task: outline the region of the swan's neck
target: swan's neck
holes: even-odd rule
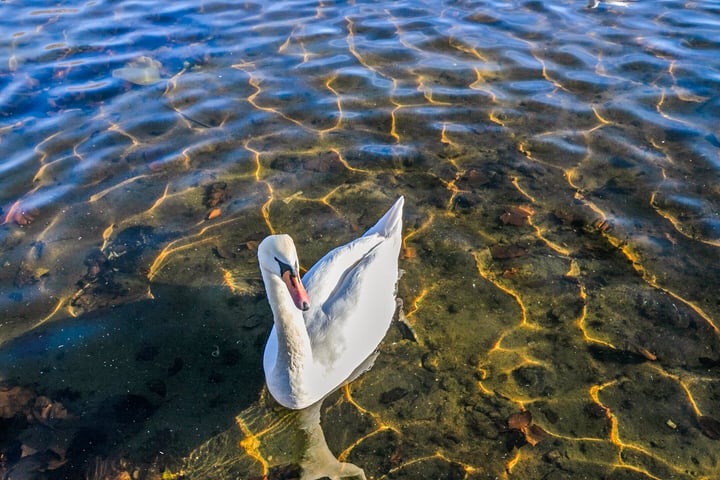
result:
[[[310,339],[305,324],[303,314],[294,304],[283,282],[277,276],[273,276],[269,279],[265,279],[266,288],[270,305],[273,313],[278,342],[278,348],[275,372],[281,375],[286,371],[291,388],[301,388],[303,384],[302,377],[313,362],[313,358]]]

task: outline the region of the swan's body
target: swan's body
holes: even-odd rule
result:
[[[263,240],[258,249],[259,263],[269,302],[273,311],[274,325],[266,344],[264,355],[264,370],[269,391],[280,404],[293,409],[300,409],[314,404],[371,366],[375,350],[387,332],[396,308],[396,286],[398,278],[398,259],[401,240],[403,200],[401,196],[381,219],[361,237],[326,254],[299,280],[297,255],[291,238],[286,235],[272,235]]]

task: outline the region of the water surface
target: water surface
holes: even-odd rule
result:
[[[256,243],[272,231],[292,234],[306,269],[328,249],[362,234],[400,194],[407,198],[400,292],[405,316],[390,331],[373,370],[324,402],[323,429],[331,452],[363,468],[369,478],[502,478],[711,479],[720,471],[720,300],[716,286],[720,277],[720,130],[720,5],[716,2],[420,2],[244,2],[64,1],[54,2],[2,1],[0,61],[0,400],[2,468],[10,478],[28,478],[43,469],[48,478],[100,478],[182,476],[189,478],[294,478],[289,417],[266,397],[260,359],[271,321],[255,259]]]

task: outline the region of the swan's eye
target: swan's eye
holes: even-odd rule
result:
[[[280,269],[280,276],[282,276],[285,272],[289,272],[291,276],[295,276],[295,274],[293,268],[288,264],[283,262],[275,257]]]

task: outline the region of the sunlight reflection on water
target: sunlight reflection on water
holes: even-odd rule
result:
[[[400,291],[408,324],[391,331],[374,369],[323,405],[323,424],[330,449],[374,478],[494,478],[514,474],[526,478],[624,478],[710,478],[720,465],[716,447],[720,311],[717,289],[720,224],[719,154],[720,8],[712,2],[585,2],[425,2],[416,0],[387,3],[224,2],[60,2],[50,10],[41,2],[3,1],[0,112],[0,399],[3,426],[16,419],[2,445],[3,468],[51,469],[60,478],[86,478],[86,473],[137,471],[144,478],[181,469],[190,477],[228,457],[245,470],[226,473],[249,478],[282,469],[266,453],[276,450],[273,406],[259,406],[262,387],[261,348],[270,326],[255,259],[255,245],[272,230],[292,233],[307,267],[327,250],[356,236],[400,193],[408,199]],[[523,409],[548,436],[535,446],[506,420]],[[32,411],[41,397],[67,408],[70,416],[52,420]],[[63,430],[67,444],[41,444],[38,430]],[[38,456],[21,464],[16,446],[40,441]],[[203,465],[185,460],[192,451],[203,453]]]

